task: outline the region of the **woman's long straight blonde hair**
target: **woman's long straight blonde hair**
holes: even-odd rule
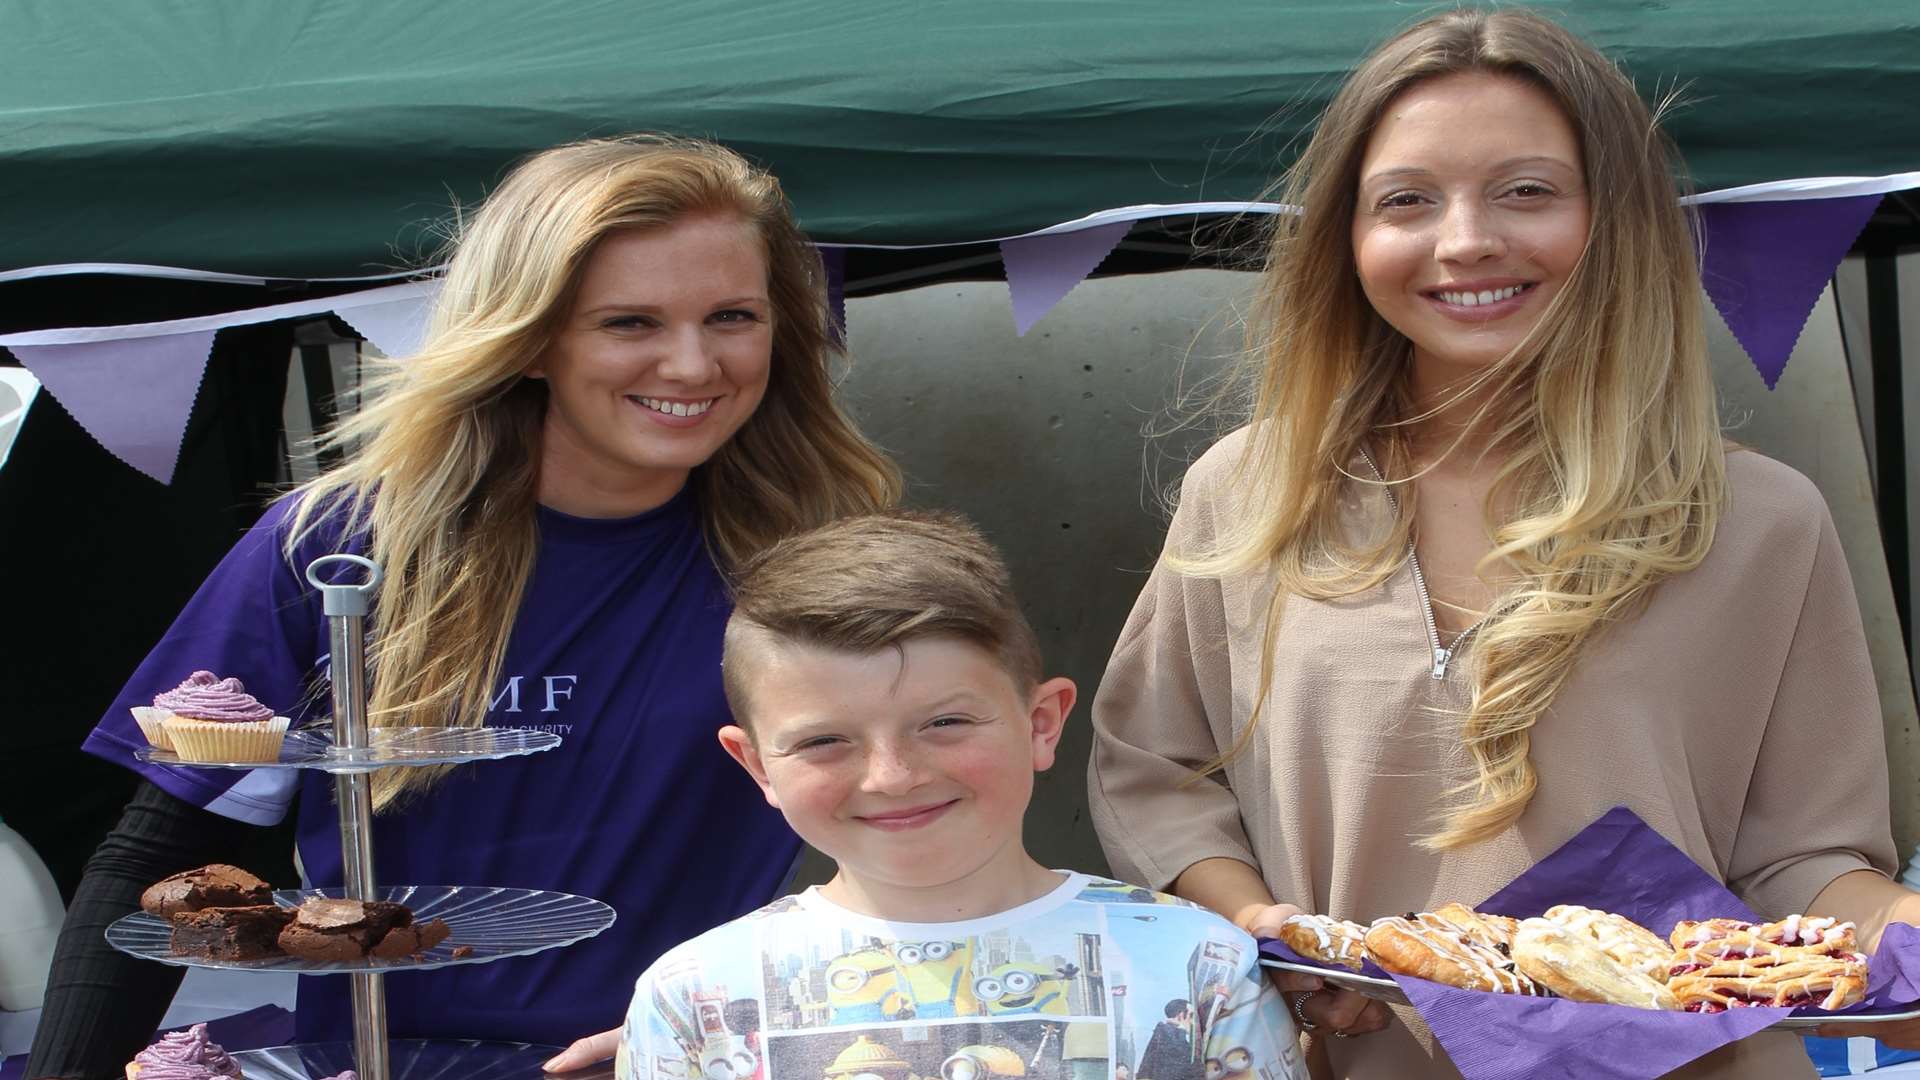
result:
[[[347,461],[285,496],[296,501],[286,542],[288,555],[315,525],[338,517],[346,535],[364,533],[385,576],[371,616],[369,715],[373,724],[420,727],[483,725],[537,552],[536,496],[547,393],[545,381],[524,377],[569,311],[584,266],[600,241],[619,231],[659,229],[693,214],[733,214],[754,228],[765,247],[774,352],[765,397],[741,430],[692,476],[708,546],[723,571],[789,532],[896,503],[901,481],[891,461],[861,436],[834,400],[832,362],[840,352],[828,326],[822,260],[798,228],[776,179],[723,147],[699,140],[644,135],[573,143],[524,160],[471,217],[459,223],[425,344],[415,356],[386,366],[371,382],[364,408],[321,440],[348,453]],[[376,808],[433,783],[434,769],[392,769],[374,775]]]
[[[1628,79],[1601,54],[1558,25],[1528,11],[1455,10],[1423,21],[1382,46],[1357,69],[1333,100],[1301,157],[1282,179],[1280,200],[1304,211],[1276,216],[1239,385],[1253,422],[1235,477],[1247,510],[1210,550],[1173,553],[1172,565],[1192,574],[1271,573],[1278,581],[1262,627],[1265,645],[1254,715],[1213,768],[1244,750],[1272,686],[1274,642],[1287,595],[1326,599],[1369,589],[1400,570],[1408,555],[1414,511],[1409,342],[1372,310],[1359,285],[1351,238],[1361,161],[1376,123],[1390,102],[1417,83],[1455,73],[1480,72],[1523,81],[1549,94],[1569,119],[1578,137],[1590,210],[1589,239],[1577,265],[1526,341],[1481,376],[1474,424],[1506,452],[1486,507],[1494,546],[1479,570],[1499,567],[1503,593],[1470,652],[1471,694],[1459,731],[1476,769],[1424,846],[1450,850],[1494,837],[1517,821],[1539,786],[1529,754],[1531,728],[1546,717],[1589,640],[1638,607],[1661,578],[1696,567],[1708,552],[1726,496],[1723,444],[1702,326],[1695,237],[1678,198],[1678,156]],[[1339,499],[1364,451],[1400,493],[1393,527],[1382,535],[1354,537],[1343,531]]]

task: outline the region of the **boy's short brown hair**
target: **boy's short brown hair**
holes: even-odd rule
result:
[[[727,625],[723,666],[725,692],[737,722],[750,728],[746,687],[756,635],[817,648],[865,654],[925,637],[946,636],[965,641],[991,654],[1022,692],[1041,682],[1041,660],[1037,637],[1019,607],[1006,565],[994,546],[965,518],[955,513],[896,510],[847,518],[782,539],[744,562],[733,577],[734,611]]]

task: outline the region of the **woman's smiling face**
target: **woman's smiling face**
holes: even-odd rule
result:
[[[653,230],[616,232],[600,242],[586,262],[574,301],[550,346],[527,374],[547,380],[550,396],[543,437],[542,502],[582,516],[610,516],[658,505],[680,488],[693,468],[705,462],[747,422],[765,395],[772,361],[773,317],[763,244],[751,225],[734,216],[700,214]]]
[[[1471,374],[1509,354],[1526,336],[1572,272],[1587,244],[1590,213],[1579,141],[1568,118],[1544,91],[1521,79],[1477,72],[1436,77],[1407,89],[1387,105],[1363,153],[1351,233],[1356,267],[1364,293],[1379,315],[1413,343],[1415,366],[1444,381]]]

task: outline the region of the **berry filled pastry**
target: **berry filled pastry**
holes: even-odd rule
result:
[[[1451,922],[1432,913],[1377,919],[1367,933],[1366,945],[1372,961],[1389,971],[1468,989],[1538,996],[1543,992],[1538,984],[1518,970],[1504,946],[1483,946]]]
[[[1853,925],[1828,918],[1796,915],[1780,922],[1757,924],[1725,919],[1678,923],[1669,938],[1676,947],[1667,984],[1688,1011],[1717,1012],[1744,1006],[1815,1007],[1826,1010],[1844,1009],[1859,1002],[1865,996],[1868,974],[1866,957],[1857,952]]]

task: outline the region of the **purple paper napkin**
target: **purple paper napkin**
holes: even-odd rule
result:
[[[1406,976],[1393,975],[1463,1076],[1471,1080],[1523,1080],[1529,1078],[1580,1080],[1651,1080],[1727,1044],[1768,1027],[1794,1011],[1783,1008],[1740,1008],[1717,1014],[1670,1012],[1465,990]],[[1723,917],[1758,920],[1755,914],[1689,858],[1625,807],[1617,806],[1475,909],[1520,918],[1535,916],[1562,902],[1619,913],[1665,937],[1679,920]],[[1897,924],[1886,931],[1871,961],[1869,998],[1853,1011],[1894,1008],[1920,999],[1920,929]],[[1279,942],[1264,942],[1262,953],[1309,964]]]
[[[1358,974],[1381,979],[1391,978],[1390,974],[1370,960],[1364,961],[1361,971],[1356,973],[1344,968],[1332,967],[1321,961],[1299,955],[1279,939],[1263,939],[1258,943],[1261,954],[1277,959],[1318,967],[1326,970],[1331,974]]]
[[[1537,916],[1556,904],[1576,904],[1621,914],[1665,938],[1678,921],[1721,917],[1757,921],[1757,915],[1704,870],[1626,807],[1615,807],[1482,903],[1475,910],[1521,918]]]
[[[1883,930],[1878,946],[1869,961],[1869,984],[1866,997],[1858,1006],[1843,1012],[1886,1011],[1910,1007],[1920,1000],[1920,928],[1904,923],[1891,923]],[[1802,1015],[1812,1015],[1816,1010],[1802,1010]]]
[[[1673,1012],[1466,990],[1405,976],[1393,975],[1466,1080],[1653,1080],[1723,1046],[1767,1028],[1793,1012],[1785,1008],[1739,1008],[1716,1014]]]

